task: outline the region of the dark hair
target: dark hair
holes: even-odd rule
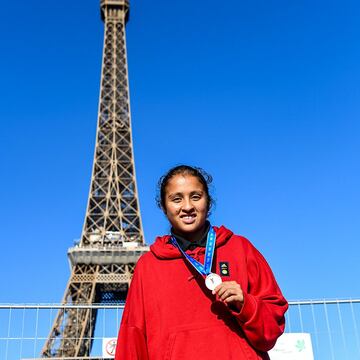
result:
[[[161,209],[165,210],[165,198],[166,188],[169,182],[174,176],[179,175],[188,175],[196,177],[200,182],[203,186],[207,197],[207,202],[208,212],[209,214],[214,201],[210,194],[209,190],[209,186],[212,182],[212,176],[200,167],[194,167],[186,165],[180,165],[170,169],[167,173],[160,178],[158,182],[158,193],[156,199],[157,204]]]

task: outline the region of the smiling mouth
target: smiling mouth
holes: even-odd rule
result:
[[[196,215],[195,214],[192,214],[188,215],[183,215],[180,217],[182,221],[186,224],[190,224],[193,223],[196,217]]]

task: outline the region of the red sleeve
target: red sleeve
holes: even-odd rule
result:
[[[144,303],[141,279],[141,260],[139,260],[136,266],[128,293],[118,336],[116,351],[115,356],[115,360],[135,360],[139,359],[146,360],[148,359],[145,325],[144,310]]]
[[[243,306],[240,312],[231,311],[236,318],[249,342],[255,349],[265,352],[270,350],[275,344],[278,337],[284,332],[285,324],[285,320],[284,315],[288,307],[288,303],[283,296],[277,284],[273,274],[267,262],[261,254],[251,243],[246,240],[244,247],[247,264],[248,280],[248,290],[243,289],[244,295],[244,301]]]

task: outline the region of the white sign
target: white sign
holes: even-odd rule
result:
[[[102,347],[102,357],[105,359],[114,359],[115,355],[117,340],[116,338],[103,338]]]
[[[271,360],[314,360],[313,352],[312,348],[311,337],[309,333],[285,333],[279,337],[275,346],[272,350],[269,351],[269,355]]]

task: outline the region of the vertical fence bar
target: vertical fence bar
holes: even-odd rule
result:
[[[52,313],[53,315],[53,307],[50,308],[49,317],[49,333],[51,333],[52,326],[53,322],[52,315],[53,317]]]
[[[52,313],[53,309],[51,306],[49,314],[49,329],[51,329],[52,325]]]
[[[318,331],[317,324],[315,314],[314,308],[314,304],[312,302],[311,305],[311,309],[313,324],[314,326],[315,340],[317,352],[319,352],[319,347]]]
[[[324,307],[326,322],[328,333],[329,341],[330,345],[330,349],[332,358],[332,360],[335,360],[334,355],[334,351],[333,342],[332,338],[330,325],[328,315],[326,303],[324,300]]]
[[[22,358],[23,342],[24,334],[25,318],[25,308],[23,308],[22,325],[21,335],[20,348],[20,359]]]
[[[303,333],[304,331],[303,322],[301,310],[301,306],[302,305],[298,304],[298,308],[300,323],[301,332]]]
[[[80,323],[79,316],[79,308],[77,308],[76,311],[76,336],[79,336],[79,321]]]
[[[350,303],[352,316],[354,329],[355,331],[355,337],[357,345],[357,347],[359,355],[360,355],[360,351],[359,336],[356,320],[355,314],[353,306],[353,302]]]
[[[106,313],[105,315],[105,309],[103,309],[103,326],[102,337],[105,338],[105,328],[106,324],[105,317]]]
[[[12,309],[10,308],[9,314],[8,329],[6,343],[5,356],[5,360],[9,359],[8,358],[8,351],[9,343],[10,333],[11,323]]]
[[[35,330],[34,343],[33,356],[35,359],[36,355],[37,338],[38,332],[38,321],[39,311],[39,307],[37,307],[36,310],[36,315]]]
[[[118,328],[119,326],[119,308],[117,308],[116,311],[116,322]]]
[[[288,324],[288,331],[286,332],[292,332],[291,322],[290,315],[290,311],[287,311],[286,314],[286,324]]]
[[[344,350],[346,354],[346,358],[348,358],[348,351],[345,338],[345,334],[344,329],[342,316],[339,302],[337,302],[337,308],[339,319],[340,324],[340,328],[342,339]]]

